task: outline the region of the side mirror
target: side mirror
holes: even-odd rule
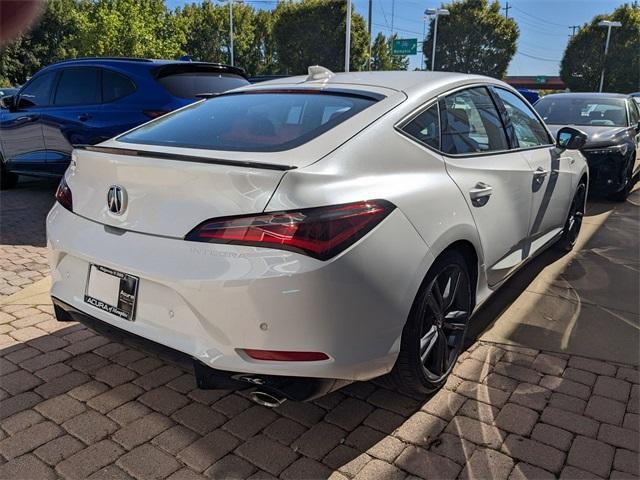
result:
[[[0,98],[0,107],[12,110],[15,108],[16,98],[14,95],[11,95]]]
[[[640,133],[640,122],[639,120],[635,128],[635,129],[637,133]]]
[[[556,142],[557,148],[564,149],[579,150],[583,148],[587,140],[587,134],[582,131],[572,127],[564,127],[557,131]]]

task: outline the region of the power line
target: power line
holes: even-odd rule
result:
[[[510,8],[513,8],[523,14],[527,16],[537,20],[543,23],[548,25],[552,25],[562,27],[567,27],[567,25],[566,24],[562,24],[556,23],[535,15],[533,15],[523,10],[518,7],[513,6]]]
[[[560,63],[562,61],[560,60],[552,59],[540,57],[525,53],[521,51],[517,51],[515,55],[522,55],[526,57],[542,61],[552,62],[556,63]]]
[[[396,27],[393,29],[397,32],[401,32],[415,34],[421,36],[423,32],[419,32],[410,30],[402,29]],[[372,24],[383,29],[391,31],[391,29],[389,25],[385,25],[373,22],[375,23]]]
[[[576,29],[578,29],[581,27],[578,25],[572,25],[567,28],[572,29],[572,33],[569,35],[570,37],[571,38],[575,36]]]
[[[565,34],[561,34],[556,31],[550,29],[546,29],[539,26],[534,23],[530,23],[528,20],[522,19],[518,19],[517,22],[520,27],[525,26],[537,29],[536,30],[536,33],[540,34],[544,34],[545,36],[549,36],[562,37],[566,39]]]

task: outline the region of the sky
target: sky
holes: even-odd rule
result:
[[[579,26],[590,21],[595,15],[610,13],[617,7],[625,3],[623,0],[509,0],[509,16],[516,20],[520,29],[517,52],[508,68],[507,75],[558,75],[560,61],[574,25]],[[387,35],[396,32],[399,38],[417,38],[419,46],[424,30],[424,9],[442,6],[442,2],[435,0],[373,0],[372,25],[373,37],[380,31]],[[243,0],[257,8],[273,8],[277,4],[277,0]],[[353,0],[355,11],[367,18],[368,12],[368,0]],[[420,49],[417,55],[411,56],[409,70],[421,66]],[[167,5],[171,8],[198,0],[166,0]],[[506,1],[500,0],[501,7],[505,7]]]

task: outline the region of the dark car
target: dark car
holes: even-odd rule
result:
[[[61,176],[69,164],[73,146],[81,144],[96,144],[170,111],[193,102],[199,97],[217,93],[248,84],[243,69],[220,64],[197,62],[117,58],[88,58],[60,62],[40,70],[14,95],[0,100],[4,108],[0,109],[0,134],[1,188],[9,188],[15,185],[18,175]]]
[[[590,169],[590,191],[605,195],[615,200],[624,201],[633,187],[633,180],[640,167],[640,107],[630,95],[607,93],[563,93],[544,96],[534,106],[554,134],[562,127],[567,125],[576,126],[588,135],[588,139],[582,151],[586,158]]]

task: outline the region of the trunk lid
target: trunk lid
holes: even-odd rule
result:
[[[217,163],[203,160],[198,162],[197,157],[185,158],[149,153],[142,155],[120,149],[109,150],[105,148],[75,149],[73,162],[66,175],[66,180],[72,192],[74,213],[94,221],[117,228],[167,237],[182,238],[197,225],[206,219],[240,214],[262,212],[288,167],[247,163],[231,163],[226,159],[218,159]],[[113,186],[119,186],[124,193],[122,199],[124,206],[121,214],[115,214],[110,211],[108,203],[108,191]]]
[[[186,107],[98,145],[76,149],[65,179],[73,194],[73,212],[94,221],[117,228],[166,237],[181,238],[203,221],[213,218],[262,212],[287,171],[313,164],[350,139],[407,98],[402,92],[370,87],[369,91],[383,94],[381,99],[358,113],[331,125],[331,118],[341,111],[313,109],[327,97],[333,106],[333,94],[303,93],[314,99],[308,101],[309,108],[295,110],[299,96],[287,104],[289,97],[275,98],[272,103],[255,105],[274,107],[257,113],[258,124],[238,120],[229,96],[222,96]],[[300,140],[286,149],[270,151],[252,147],[250,142],[260,142],[263,138],[287,141],[287,134],[294,132]],[[111,213],[107,200],[108,192],[113,185],[121,188],[124,206],[120,214]],[[250,115],[252,103],[264,98],[254,94],[230,97],[244,104],[243,115]],[[330,127],[305,137],[305,116]],[[232,146],[250,144],[245,150],[216,148],[215,139],[228,134]],[[272,125],[273,129],[265,133],[252,128]],[[198,142],[206,144],[213,142],[210,148],[203,148]],[[188,136],[194,143],[181,141]],[[155,142],[142,140],[147,135]],[[286,114],[276,118],[278,112]]]

